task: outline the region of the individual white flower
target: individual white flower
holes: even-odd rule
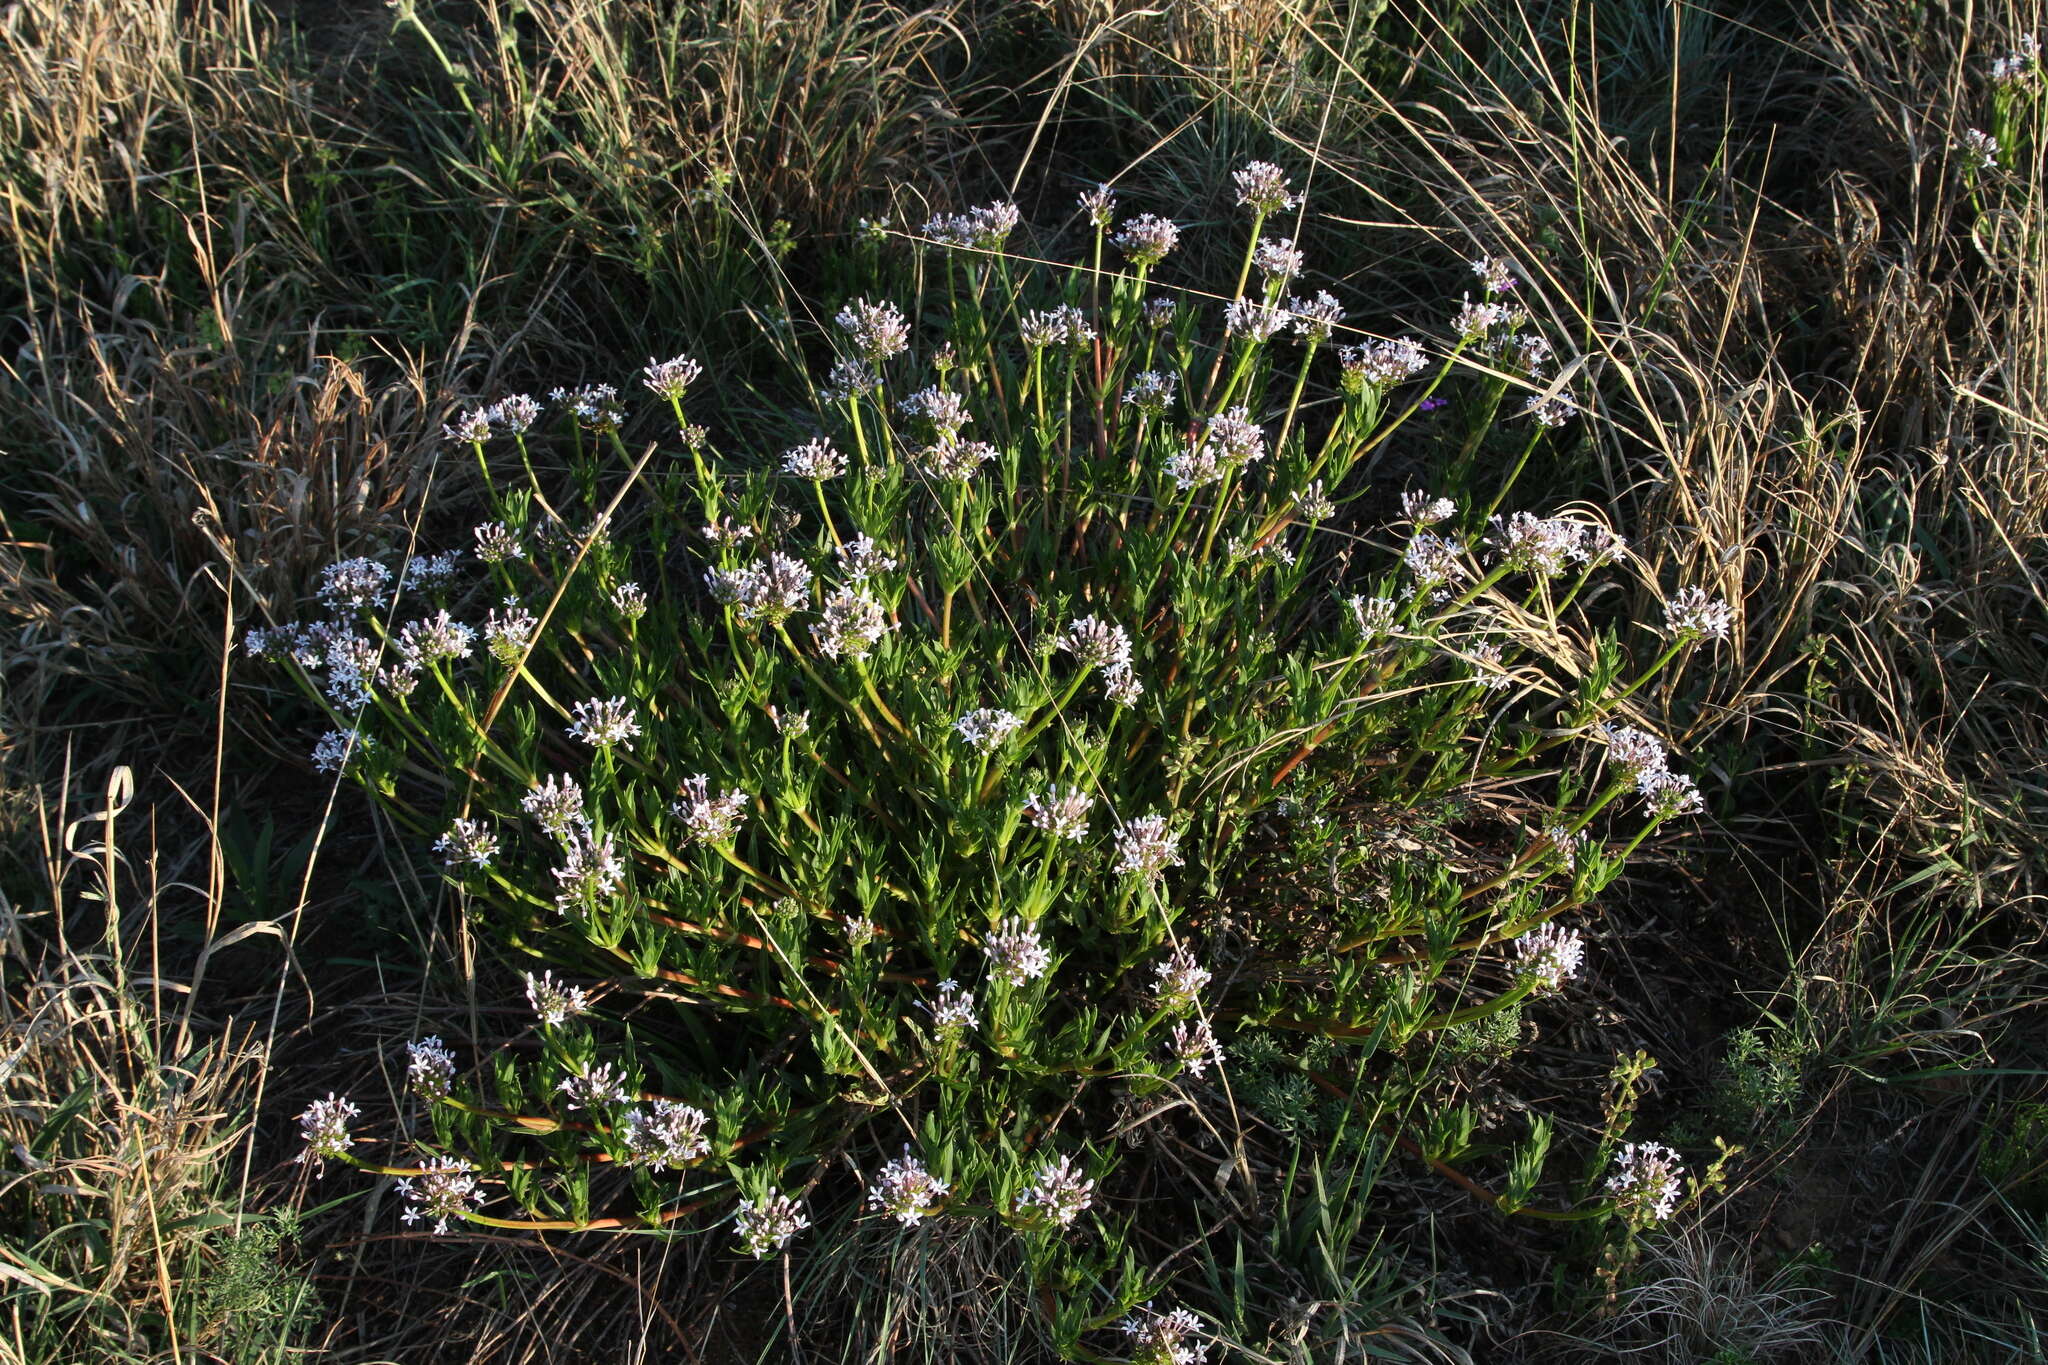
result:
[[[964,1031],[977,1027],[979,1022],[975,1012],[972,993],[951,978],[939,981],[934,1002],[927,1007],[932,1015],[934,1028],[943,1037],[955,1036]]]
[[[672,813],[682,820],[691,839],[699,842],[718,844],[730,842],[742,822],[751,797],[743,791],[734,790],[721,797],[711,797],[708,775],[699,774],[685,780],[681,796],[671,807]]]
[[[878,364],[909,348],[909,326],[901,310],[891,302],[873,303],[863,298],[854,300],[843,307],[835,317],[836,325],[847,334],[856,352],[867,361]],[[862,386],[871,389],[872,383]]]
[[[319,1171],[327,1158],[344,1159],[352,1142],[348,1129],[349,1123],[361,1113],[353,1103],[330,1092],[326,1099],[312,1102],[299,1117],[301,1139],[304,1145],[295,1160],[299,1165],[311,1161]]]
[[[1252,161],[1232,175],[1237,194],[1236,202],[1262,215],[1297,206],[1302,202],[1300,196],[1291,194],[1287,174],[1276,165],[1263,161]]]
[[[1137,1312],[1123,1320],[1119,1328],[1132,1338],[1132,1365],[1198,1365],[1206,1359],[1206,1348],[1196,1339],[1201,1331],[1200,1320],[1185,1308],[1157,1314],[1148,1302]]]
[[[1531,983],[1532,990],[1560,990],[1566,981],[1577,975],[1582,963],[1584,947],[1581,937],[1575,930],[1564,929],[1547,922],[1515,938],[1513,942],[1516,958],[1515,964],[1518,978]]]
[[[564,863],[551,871],[557,883],[556,907],[564,911],[586,906],[615,892],[624,881],[624,867],[611,836],[598,837],[578,828],[565,839]]]
[[[1178,245],[1179,229],[1174,222],[1148,213],[1128,220],[1111,240],[1133,266],[1149,267],[1158,263]]]
[[[1727,639],[1733,623],[1732,607],[1726,601],[1710,596],[1700,587],[1688,586],[1680,590],[1664,603],[1667,631],[1672,635],[1690,639],[1708,638]]]
[[[864,659],[888,632],[895,629],[880,603],[858,592],[838,591],[828,596],[817,621],[811,627],[813,637],[822,653],[831,658]]]
[[[996,708],[981,708],[961,716],[952,727],[968,745],[983,754],[988,754],[998,747],[1023,725],[1022,718],[1011,712]]]
[[[1051,968],[1052,956],[1034,926],[1015,916],[1004,919],[985,936],[984,947],[993,974],[1013,986],[1021,986],[1046,974]]]
[[[1156,1008],[1175,1013],[1190,1013],[1198,1006],[1200,993],[1212,979],[1212,973],[1198,963],[1188,948],[1179,945],[1165,961],[1155,964],[1154,1004]]]
[[[452,1220],[461,1219],[483,1201],[484,1196],[469,1164],[456,1158],[436,1156],[426,1159],[419,1174],[398,1180],[395,1186],[406,1202],[400,1217],[407,1225],[432,1220],[435,1235],[444,1234]]]
[[[1267,284],[1282,283],[1301,273],[1305,263],[1304,255],[1289,238],[1261,238],[1253,250],[1253,264],[1262,274]]]
[[[742,1199],[735,1220],[735,1235],[743,1248],[759,1260],[780,1252],[797,1234],[810,1227],[810,1222],[797,1203],[779,1190],[769,1190],[760,1201]]]
[[[939,1212],[950,1187],[948,1183],[935,1176],[916,1158],[911,1156],[906,1145],[903,1155],[888,1162],[869,1187],[867,1199],[869,1206],[885,1212],[907,1228]]]
[[[545,1027],[558,1028],[570,1019],[587,1013],[589,1006],[587,994],[582,988],[558,981],[549,969],[537,977],[530,973],[524,975],[526,996],[540,1023]]]
[[[1078,841],[1086,837],[1089,814],[1096,798],[1079,788],[1054,786],[1028,799],[1023,805],[1024,814],[1033,826],[1047,833],[1054,839]]]
[[[642,731],[631,703],[624,696],[606,699],[584,699],[571,707],[572,722],[565,731],[571,736],[596,748],[606,748],[618,745],[629,747],[632,739],[641,735]]]
[[[1670,1218],[1681,1191],[1682,1162],[1677,1152],[1658,1143],[1627,1144],[1616,1158],[1615,1167],[1605,1186],[1619,1213],[1634,1226],[1643,1227]]]
[[[788,450],[783,457],[783,471],[799,478],[819,481],[841,477],[847,472],[847,458],[822,437]]]
[[[1076,1168],[1070,1156],[1063,1155],[1042,1161],[1016,1202],[1019,1210],[1039,1213],[1059,1227],[1070,1227],[1093,1203],[1095,1184]]]
[[[454,1055],[437,1035],[407,1044],[408,1058],[408,1084],[412,1091],[424,1101],[431,1103],[446,1097],[451,1090],[455,1068]]]
[[[709,1153],[710,1145],[706,1132],[710,1120],[704,1112],[691,1106],[665,1099],[656,1099],[648,1106],[629,1109],[622,1118],[619,1132],[632,1164],[667,1170],[684,1166]]]
[[[630,1097],[623,1075],[609,1063],[600,1063],[583,1071],[572,1071],[559,1081],[556,1088],[563,1095],[570,1109],[595,1109],[601,1106],[626,1102]]]
[[[326,566],[323,570],[318,596],[332,608],[360,610],[379,603],[392,578],[389,568],[368,558],[356,557]]]
[[[1171,1034],[1170,1049],[1174,1057],[1191,1074],[1198,1078],[1204,1075],[1210,1066],[1220,1064],[1223,1057],[1223,1051],[1208,1022],[1199,1019],[1175,1023]]]
[[[1178,837],[1169,831],[1166,817],[1154,813],[1121,824],[1116,836],[1117,845],[1116,872],[1124,874],[1135,874],[1149,879],[1157,877],[1164,869],[1182,863],[1177,848]]]
[[[658,362],[651,360],[643,369],[643,382],[646,388],[657,396],[672,402],[680,399],[685,391],[702,373],[702,364],[686,356],[677,356],[668,360]]]
[[[499,849],[498,837],[483,821],[459,817],[435,843],[434,848],[443,855],[446,865],[453,867],[468,863],[480,868],[489,866]]]

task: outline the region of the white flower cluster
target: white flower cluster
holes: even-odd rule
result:
[[[467,863],[479,867],[487,867],[498,852],[499,843],[495,833],[482,821],[459,817],[434,845],[448,866],[455,867]]]
[[[656,1099],[648,1106],[629,1109],[622,1118],[619,1133],[632,1163],[659,1169],[680,1168],[706,1155],[711,1148],[706,1133],[710,1120],[704,1112],[691,1106],[664,1099]]]
[[[1514,290],[1519,282],[1513,272],[1514,268],[1511,262],[1501,258],[1485,257],[1470,262],[1471,271],[1480,278],[1484,292],[1488,294],[1498,294]]]
[[[1405,492],[1402,497],[1403,512],[1411,522],[1420,527],[1434,525],[1455,515],[1457,511],[1457,505],[1453,500],[1443,497],[1432,497],[1424,490],[1412,489]]]
[[[1093,796],[1078,788],[1054,786],[1028,798],[1022,807],[1025,816],[1033,826],[1049,834],[1052,838],[1078,841],[1086,837],[1089,815],[1095,800]]]
[[[964,214],[935,216],[925,223],[924,235],[943,245],[954,248],[998,252],[1002,250],[1009,235],[1021,222],[1021,212],[1014,203],[1003,201],[970,209]]]
[[[1144,371],[1135,375],[1120,400],[1122,404],[1154,417],[1163,416],[1174,400],[1178,386],[1178,376],[1170,372]]]
[[[349,1100],[330,1093],[326,1099],[312,1102],[299,1117],[300,1135],[305,1147],[294,1160],[302,1165],[310,1159],[317,1169],[322,1168],[326,1158],[345,1158],[352,1141],[348,1129],[349,1122],[360,1115],[360,1110]]]
[[[847,473],[848,463],[845,455],[837,450],[827,439],[819,438],[790,449],[783,456],[783,471],[796,477],[816,481],[838,478]]]
[[[1262,238],[1255,245],[1252,256],[1252,264],[1260,271],[1267,285],[1282,284],[1301,273],[1305,265],[1305,257],[1290,238]]]
[[[779,1190],[771,1190],[760,1200],[742,1199],[735,1220],[735,1237],[748,1253],[760,1259],[781,1251],[795,1235],[809,1227],[810,1222],[797,1203]]]
[[[1046,974],[1052,965],[1051,954],[1034,926],[1015,916],[1004,919],[985,936],[984,947],[992,974],[1013,986],[1021,986]]]
[[[1189,948],[1177,946],[1168,958],[1155,966],[1154,1001],[1156,1008],[1173,1013],[1189,1013],[1197,1007],[1201,992],[1213,978],[1211,972],[1197,962]]]
[[[1263,343],[1288,326],[1293,319],[1289,309],[1283,305],[1241,296],[1225,305],[1225,328],[1227,336],[1247,338],[1256,343]]]
[[[557,981],[549,969],[538,976],[525,974],[526,996],[540,1023],[545,1027],[557,1028],[572,1018],[588,1013],[589,1004],[586,992],[581,988]]]
[[[1514,943],[1517,975],[1537,990],[1557,990],[1578,973],[1583,959],[1584,945],[1578,931],[1560,928],[1547,922],[1515,938]]]
[[[1290,298],[1284,303],[1291,317],[1296,334],[1312,344],[1318,345],[1328,340],[1344,316],[1339,300],[1326,291],[1319,291],[1312,299]]]
[[[1200,1320],[1190,1310],[1178,1309],[1165,1313],[1155,1313],[1149,1303],[1121,1322],[1120,1329],[1132,1339],[1132,1365],[1198,1365],[1206,1359],[1206,1348],[1197,1339],[1201,1330]]]
[[[1639,1227],[1664,1220],[1672,1214],[1681,1191],[1682,1163],[1677,1152],[1658,1143],[1627,1144],[1617,1157],[1615,1170],[1604,1185],[1618,1210],[1628,1221]]]
[[[455,1057],[438,1036],[430,1036],[408,1044],[408,1086],[423,1101],[431,1103],[446,1097],[451,1090],[455,1068]]]
[[[1341,348],[1338,353],[1347,389],[1369,386],[1378,389],[1385,389],[1414,377],[1427,367],[1427,356],[1421,344],[1413,339],[1404,337],[1369,341]]]
[[[1103,669],[1106,694],[1118,705],[1131,706],[1144,691],[1143,684],[1136,678],[1131,657],[1132,646],[1128,633],[1119,625],[1102,621],[1092,615],[1078,618],[1071,622],[1062,636],[1059,647],[1071,652],[1082,666]]]
[[[598,837],[578,828],[565,838],[564,864],[551,870],[557,884],[556,907],[565,911],[590,905],[615,893],[624,881],[625,870],[611,835]]]
[[[981,708],[965,714],[956,721],[953,728],[963,741],[978,752],[985,755],[993,751],[1022,726],[1022,718],[1006,710],[995,708]]]
[[[568,842],[579,832],[588,828],[589,820],[584,808],[582,791],[574,779],[564,775],[552,775],[541,782],[534,784],[522,800],[522,809],[539,823],[544,831],[559,840]]]
[[[1063,1155],[1042,1162],[1034,1173],[1031,1182],[1019,1195],[1016,1202],[1019,1210],[1037,1212],[1060,1227],[1071,1226],[1093,1203],[1095,1181],[1085,1178],[1069,1156]]]
[[[1125,255],[1130,264],[1141,268],[1156,265],[1178,245],[1179,229],[1174,222],[1148,213],[1124,222],[1121,229],[1111,240]]]
[[[609,1063],[600,1063],[584,1071],[568,1073],[558,1082],[557,1087],[571,1109],[594,1109],[603,1105],[623,1103],[630,1098],[624,1076]]]
[[[671,807],[672,813],[682,820],[689,837],[698,842],[717,844],[730,842],[737,831],[751,797],[743,791],[734,790],[721,797],[713,797],[710,792],[708,775],[698,774],[685,780],[680,798]]]
[[[396,1181],[396,1188],[407,1203],[400,1217],[407,1225],[432,1220],[435,1235],[446,1233],[450,1221],[464,1217],[482,1202],[484,1196],[469,1164],[456,1158],[436,1156],[425,1161],[419,1174]]]
[[[742,621],[775,625],[810,604],[811,571],[800,561],[778,552],[745,568],[731,571],[714,568],[706,571],[706,582],[713,599],[733,608]]]
[[[582,385],[573,390],[559,387],[549,393],[549,400],[561,406],[587,428],[601,432],[616,430],[624,422],[624,413],[619,404],[617,389],[610,384]]]
[[[1079,309],[1070,305],[1061,305],[1050,310],[1030,312],[1024,315],[1019,324],[1020,336],[1026,347],[1034,352],[1057,346],[1078,347],[1095,340],[1096,332]]]
[[[1733,613],[1729,602],[1711,596],[1695,585],[1679,589],[1664,605],[1667,631],[1674,636],[1689,639],[1711,638],[1727,639],[1733,623]]]
[[[2040,68],[2040,45],[2037,36],[2031,32],[2021,35],[2015,51],[2008,55],[1993,59],[1990,65],[1990,75],[1993,81],[2003,84],[2014,83],[2032,76]]]
[[[1280,167],[1266,161],[1252,161],[1232,175],[1237,196],[1236,202],[1262,215],[1297,206],[1302,202],[1301,197],[1290,192],[1288,177]]]
[[[879,364],[909,348],[909,326],[901,310],[891,302],[874,303],[862,298],[846,304],[835,317],[836,324],[848,337],[858,355],[870,364]],[[872,382],[861,387],[873,387]]]
[[[1962,134],[1961,144],[1965,159],[1972,168],[1981,171],[1990,171],[1998,166],[1999,142],[1993,134],[1972,127]]]
[[[1121,874],[1133,874],[1149,880],[1156,878],[1168,867],[1180,865],[1182,861],[1178,853],[1178,836],[1170,832],[1165,815],[1151,814],[1122,823],[1117,831],[1115,871]]]
[[[1099,230],[1106,229],[1113,219],[1116,197],[1110,186],[1106,184],[1098,184],[1093,190],[1082,192],[1078,197],[1078,203],[1091,225]]]
[[[1165,471],[1182,491],[1213,483],[1265,457],[1266,450],[1263,432],[1243,405],[1209,417],[1200,433],[1190,437],[1186,447],[1167,459]]]
[[[979,1026],[971,992],[955,980],[949,978],[938,982],[935,1001],[927,1007],[932,1015],[934,1028],[942,1038],[952,1037]]]
[[[1207,1020],[1198,1019],[1176,1023],[1173,1027],[1170,1044],[1171,1053],[1189,1073],[1197,1077],[1203,1076],[1211,1065],[1220,1064],[1224,1053]]]
[[[1704,807],[1693,778],[1670,771],[1664,745],[1654,736],[1636,727],[1601,726],[1599,733],[1608,741],[1609,759],[1619,769],[1623,780],[1632,780],[1655,818],[1663,818],[1701,811]]]
[[[887,633],[896,628],[879,602],[857,591],[839,590],[828,595],[820,613],[820,619],[811,626],[812,635],[821,652],[831,658],[865,659]]]
[[[571,708],[572,722],[565,731],[572,737],[599,749],[619,746],[630,747],[630,740],[643,734],[630,700],[624,697],[614,697],[607,699],[588,699],[577,702]]]
[[[679,401],[686,390],[702,373],[703,366],[691,357],[680,355],[665,361],[650,361],[643,369],[642,377],[644,386],[657,396],[672,402]]]
[[[867,1201],[870,1206],[882,1210],[907,1228],[938,1212],[950,1188],[948,1183],[931,1174],[921,1161],[911,1155],[906,1145],[903,1155],[888,1162],[869,1187]]]

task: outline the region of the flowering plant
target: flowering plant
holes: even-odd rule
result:
[[[416,1044],[419,1160],[374,1160],[345,1131],[354,1109],[336,1098],[306,1124],[314,1156],[400,1177],[417,1219],[538,1228],[731,1226],[740,1251],[772,1257],[803,1233],[826,1152],[866,1152],[865,1206],[909,1231],[946,1218],[1000,1219],[1027,1241],[1048,1282],[1080,1287],[1053,1308],[1062,1341],[1119,1321],[1157,1358],[1198,1359],[1194,1316],[1138,1309],[1152,1285],[1121,1259],[1109,1133],[1168,1087],[1211,1104],[1239,1032],[1286,1031],[1327,1042],[1354,1088],[1416,1039],[1511,1013],[1586,967],[1571,920],[1659,824],[1699,808],[1698,791],[1626,712],[1629,696],[1727,631],[1731,609],[1696,589],[1674,595],[1652,663],[1636,669],[1579,604],[1593,575],[1631,570],[1624,541],[1598,519],[1474,507],[1412,488],[1397,506],[1367,478],[1374,456],[1473,375],[1489,424],[1504,391],[1523,391],[1526,411],[1499,424],[1523,454],[1579,416],[1497,259],[1439,339],[1345,336],[1339,300],[1293,293],[1305,255],[1266,223],[1300,203],[1280,169],[1256,162],[1235,178],[1249,226],[1237,287],[1220,309],[1154,284],[1182,229],[1149,213],[1119,221],[1107,189],[1082,198],[1093,244],[1087,267],[1030,267],[1007,250],[1021,217],[1006,204],[933,220],[921,248],[940,254],[916,307],[856,298],[836,313],[819,401],[768,449],[715,441],[687,405],[706,370],[686,357],[647,365],[643,383],[670,436],[609,385],[557,391],[551,407],[514,396],[449,424],[477,460],[494,505],[468,560],[346,561],[328,573],[319,621],[251,633],[249,648],[290,668],[333,719],[314,761],[362,782],[440,858],[471,912],[526,964],[536,1046]],[[1534,1207],[1538,1173],[1523,1160],[1505,1208]],[[1670,1208],[1627,1187],[1630,1220]],[[1432,845],[1401,837],[1427,824],[1452,836]],[[1093,1258],[1105,1282],[1057,1270]]]

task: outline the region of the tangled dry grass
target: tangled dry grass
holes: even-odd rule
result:
[[[1400,1220],[1320,1234],[1324,1270],[1218,1267],[1219,1292],[1295,1296],[1308,1323],[1348,1293],[1375,1237],[1396,1285],[1344,1339],[1422,1358],[1535,1356],[1568,1332],[1584,1355],[1679,1349],[1727,1361],[2014,1359],[2041,1352],[2043,1162],[2029,1113],[2042,1063],[2038,900],[2047,868],[2048,246],[2039,155],[2010,157],[1993,194],[1961,168],[1962,133],[1987,119],[1986,63],[2048,25],[2038,3],[1806,0],[1795,6],[1546,0],[1499,4],[803,2],[666,7],[555,1],[284,12],[238,0],[19,0],[0,15],[0,182],[10,256],[0,376],[0,607],[6,611],[4,759],[10,927],[5,1224],[10,1353],[65,1360],[71,1331],[102,1359],[255,1358],[314,1342],[348,1358],[532,1360],[762,1348],[719,1324],[813,1311],[859,1289],[821,1267],[807,1302],[631,1241],[428,1250],[380,1230],[264,1250],[207,1229],[322,1194],[294,1177],[277,1100],[340,1086],[297,1070],[360,994],[489,1009],[503,985],[373,821],[336,820],[275,743],[280,699],[233,675],[226,642],[292,601],[333,557],[408,544],[464,497],[470,473],[440,463],[439,424],[462,395],[637,366],[651,341],[759,358],[789,345],[783,321],[857,259],[856,219],[1005,188],[1061,205],[1103,177],[1210,212],[1222,168],[1253,154],[1285,157],[1332,208],[1301,234],[1363,319],[1396,325],[1442,298],[1448,262],[1491,251],[1522,262],[1547,329],[1578,346],[1598,436],[1543,478],[1631,528],[1660,581],[1704,585],[1740,606],[1730,667],[1686,691],[1645,697],[1675,743],[1715,764],[1714,852],[1680,855],[1611,910],[1620,991],[1705,1002],[1660,1035],[1670,1114],[1709,1114],[1730,1082],[1720,1032],[1740,1022],[1768,1032],[1798,1116],[1753,1107],[1742,1179],[1706,1221],[1582,1317],[1538,1296],[1532,1258],[1427,1180],[1388,1186]],[[287,910],[343,903],[377,923],[376,966],[332,927],[290,928],[304,977],[204,954],[231,932],[228,826],[181,788],[293,825],[249,879],[284,875]],[[97,773],[120,754],[160,821],[157,888],[115,918],[113,843],[64,845],[66,743]],[[973,1346],[935,1336],[954,1297],[1003,1292],[1004,1266],[877,1305],[879,1341],[921,1323],[920,1350],[1028,1360],[1037,1346],[999,1311],[975,1315]],[[259,1265],[316,1271],[324,1326],[285,1311],[269,1342],[221,1338],[216,1286]],[[2040,99],[2024,108],[2022,149],[2048,145]],[[311,871],[284,853],[318,831],[326,851]],[[735,421],[772,400],[732,380]],[[41,1240],[97,1220],[104,1238]],[[1587,1053],[1621,1040],[1587,1021]],[[166,893],[194,867],[205,895]],[[62,889],[91,872],[105,900]]]

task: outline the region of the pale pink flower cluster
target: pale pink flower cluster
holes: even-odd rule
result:
[[[932,1174],[906,1147],[902,1156],[887,1163],[868,1189],[868,1205],[884,1212],[908,1228],[939,1212],[950,1187],[948,1183]]]

